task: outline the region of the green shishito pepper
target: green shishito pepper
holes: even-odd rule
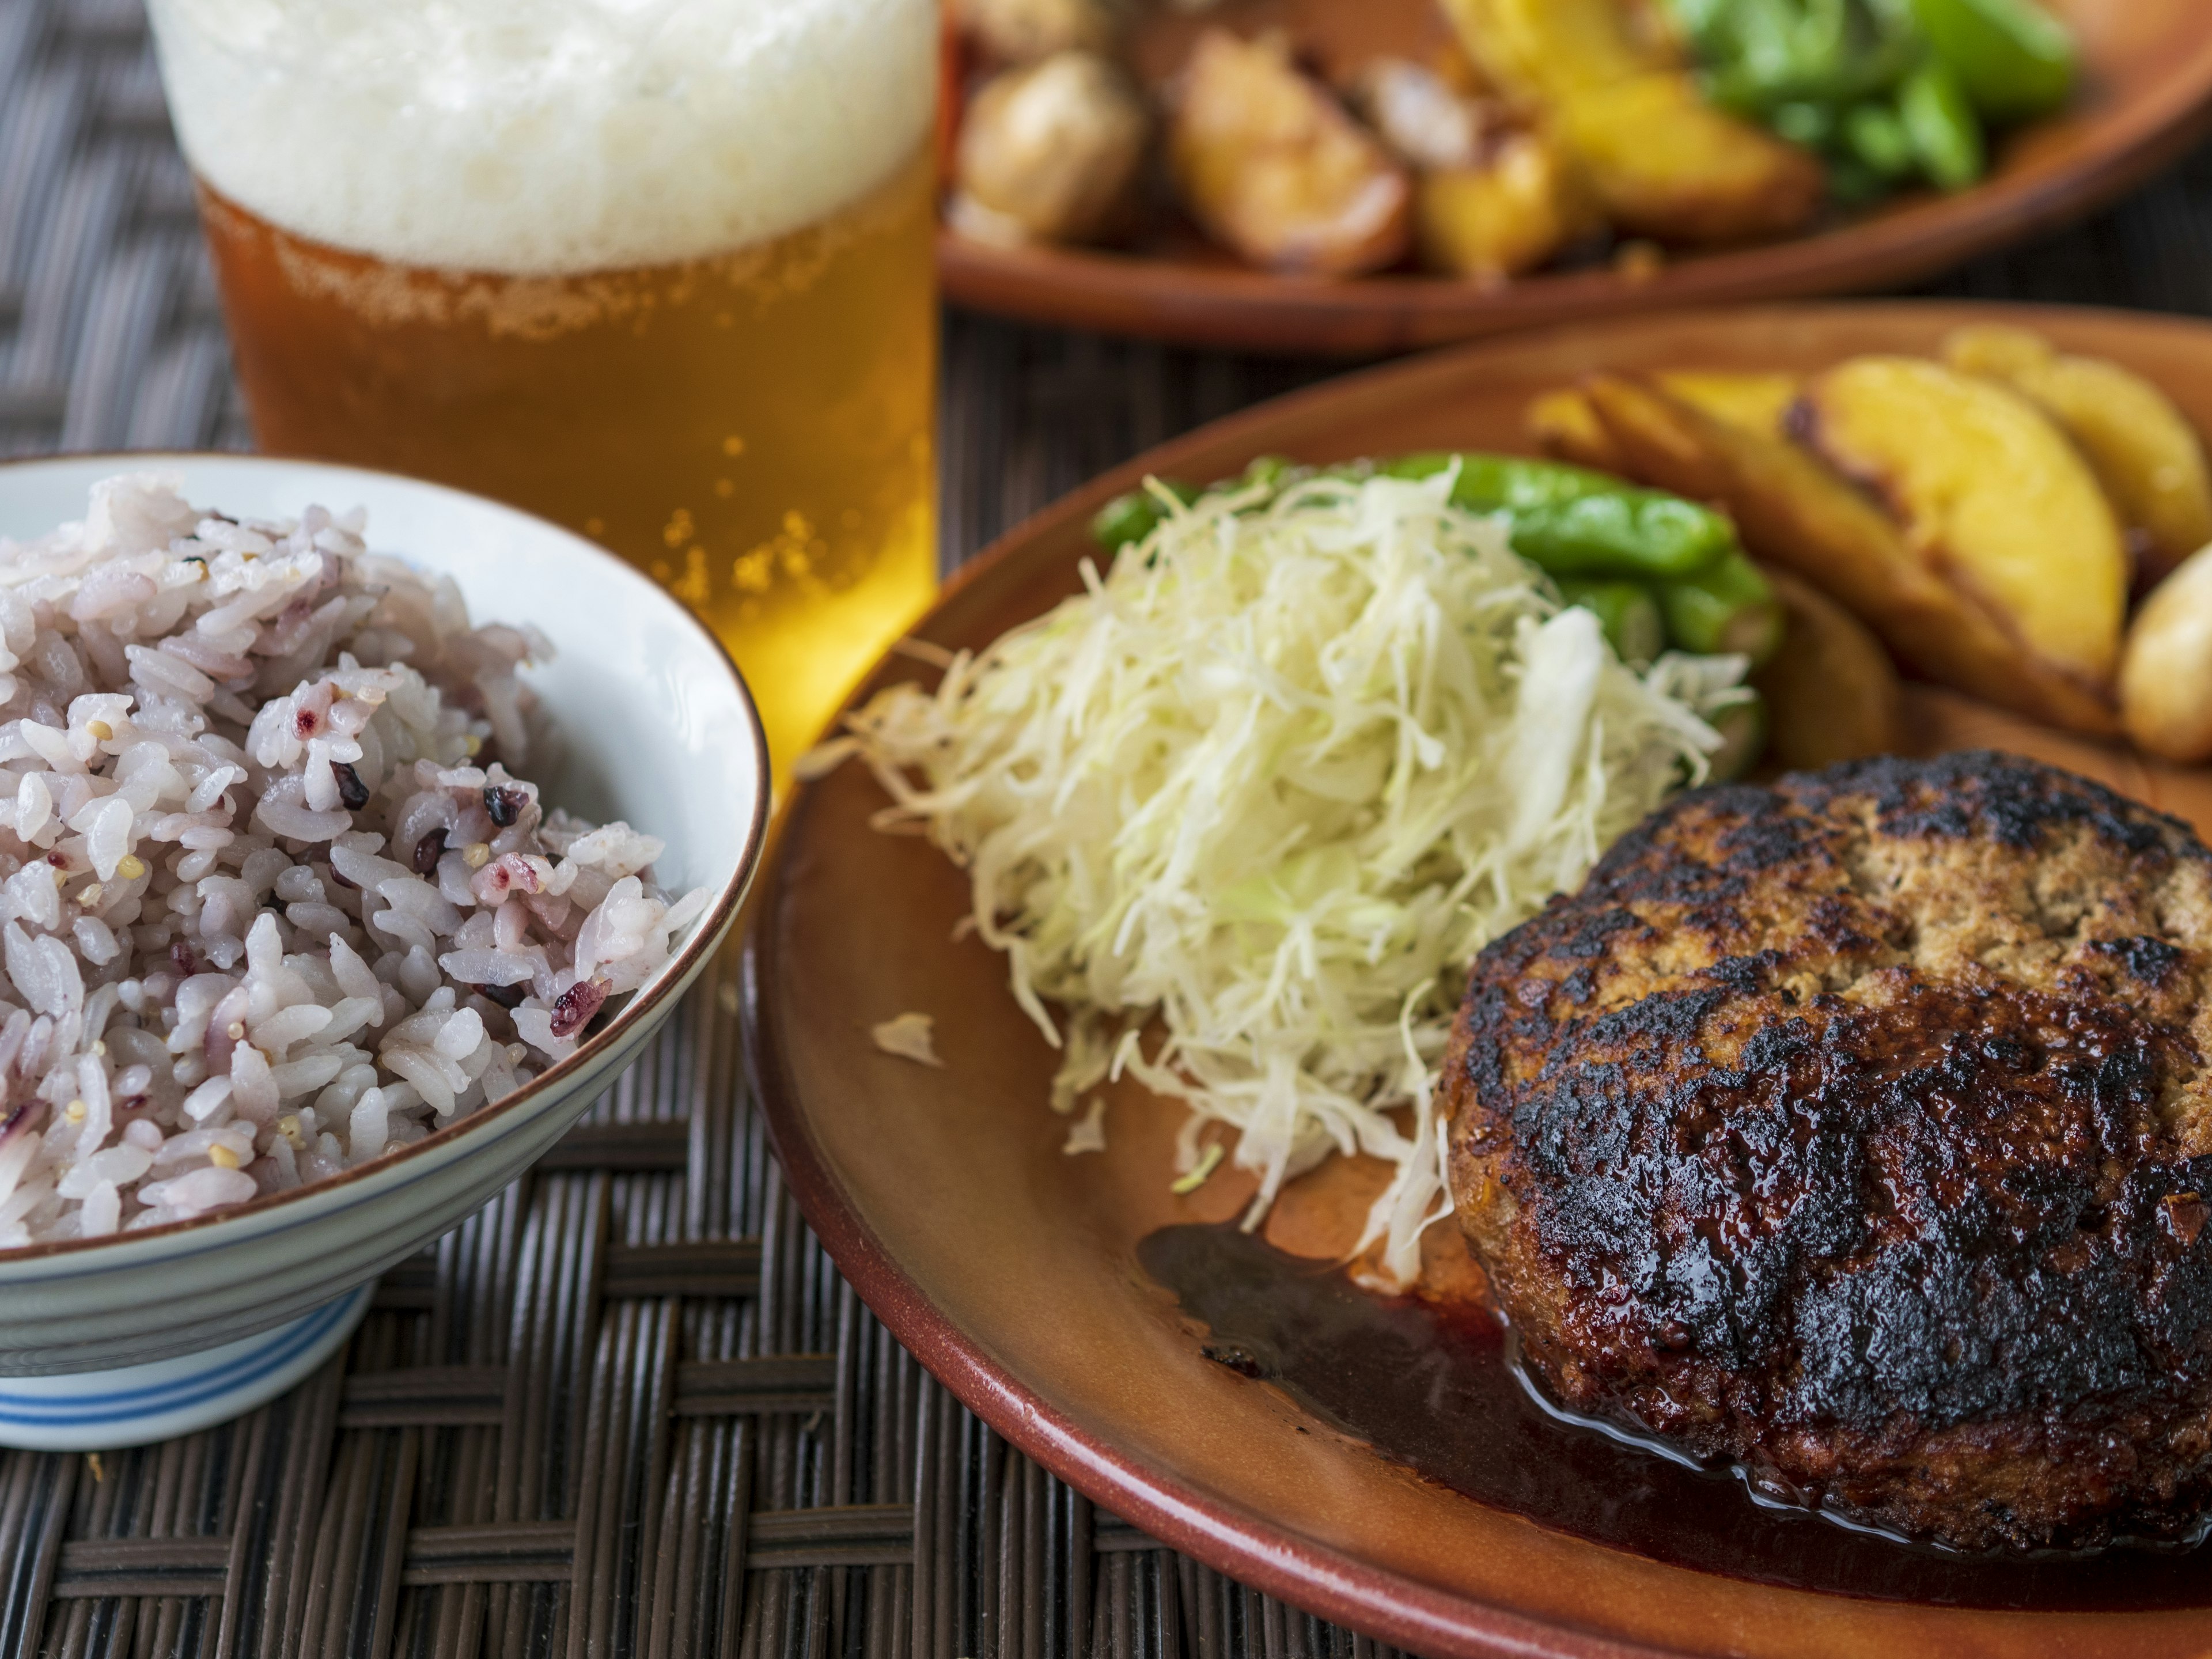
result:
[[[2074,43],[2067,29],[2030,0],[1913,0],[1912,10],[1936,56],[1952,70],[1976,112],[2001,124],[2039,118],[2061,108],[2071,96],[2077,64]]]
[[[1149,489],[1126,493],[1109,501],[1093,517],[1090,530],[1094,541],[1108,552],[1118,552],[1122,547],[1142,540],[1167,516],[1167,508]],[[1184,482],[1170,479],[1152,480],[1185,506],[1192,505],[1206,494],[1263,485],[1273,495],[1301,474],[1296,465],[1283,456],[1262,455],[1252,460],[1239,477],[1218,482],[1203,491]]]
[[[1738,546],[1733,526],[1718,513],[1675,496],[1631,486],[1605,474],[1564,465],[1477,453],[1428,453],[1384,462],[1377,470],[1389,476],[1414,479],[1433,476],[1456,463],[1461,470],[1451,499],[1469,511],[1501,514],[1510,520],[1513,550],[1555,576],[1664,580],[1698,571]]]
[[[1092,518],[1090,532],[1095,542],[1108,552],[1118,552],[1122,547],[1143,540],[1166,516],[1167,508],[1148,490],[1137,490],[1119,495],[1108,501]],[[1187,506],[1199,499],[1200,492],[1188,484],[1169,480],[1158,481]]]
[[[1554,576],[1665,580],[1700,570],[1738,546],[1733,526],[1723,515],[1680,498],[1629,485],[1606,474],[1559,464],[1486,454],[1434,453],[1382,462],[1375,470],[1387,476],[1413,480],[1430,477],[1459,465],[1453,503],[1470,511],[1502,514],[1510,521],[1513,550]],[[1156,495],[1135,491],[1109,502],[1092,520],[1092,537],[1109,552],[1144,538],[1166,514]],[[1217,490],[1281,483],[1291,474],[1286,464],[1265,457],[1239,478],[1214,486]],[[1186,503],[1199,497],[1188,484],[1161,481]]]
[[[1639,582],[1568,577],[1558,579],[1557,585],[1566,605],[1589,610],[1596,617],[1615,653],[1624,663],[1640,665],[1652,662],[1665,650],[1668,641],[1662,611],[1650,587]]]
[[[1749,657],[1754,668],[1770,659],[1783,642],[1784,615],[1771,586],[1749,559],[1738,550],[1717,560],[1706,570],[1658,586],[1656,595],[1670,641],[1681,650],[1701,655],[1739,653]]]
[[[1553,463],[1480,453],[1428,453],[1342,470],[1345,475],[1422,479],[1458,466],[1452,501],[1464,509],[1505,518],[1514,550],[1553,577],[1568,602],[1593,611],[1624,661],[1650,661],[1668,646],[1698,654],[1741,653],[1763,664],[1779,645],[1784,617],[1771,589],[1743,552],[1728,518],[1683,498],[1638,488],[1601,472]],[[1139,541],[1157,526],[1168,510],[1149,490],[1117,497],[1095,515],[1093,538],[1109,553]],[[1287,462],[1264,458],[1212,489],[1279,489],[1299,475]],[[1159,481],[1186,504],[1205,494],[1182,482]]]

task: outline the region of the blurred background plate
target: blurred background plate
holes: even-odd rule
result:
[[[838,1264],[895,1334],[998,1431],[1092,1498],[1206,1562],[1306,1608],[1425,1653],[2135,1656],[2199,1654],[2212,1586],[2201,1558],[2118,1553],[2103,1567],[2051,1561],[1930,1579],[1926,1556],[1799,1517],[1743,1516],[1753,1547],[1736,1577],[1698,1571],[1553,1530],[1426,1483],[1298,1407],[1287,1395],[1207,1360],[1169,1297],[1137,1267],[1138,1240],[1167,1224],[1225,1221],[1241,1212],[1251,1178],[1221,1174],[1185,1199],[1167,1189],[1180,1109],[1131,1086],[1110,1097],[1104,1154],[1064,1157],[1065,1123],[1045,1107],[1055,1059],[1007,992],[1003,959],[953,928],[968,910],[966,879],[926,842],[869,827],[884,796],[862,769],[847,766],[799,791],[759,894],[747,970],[754,1073],[792,1188]],[[2006,319],[2042,331],[2065,349],[2106,355],[2160,382],[2201,428],[2212,429],[2212,325],[2112,313],[1986,306],[1870,303],[1636,319],[1459,351],[1352,377],[1216,423],[1113,472],[1020,526],[960,576],[917,634],[946,648],[979,647],[1077,589],[1092,511],[1149,472],[1200,481],[1231,475],[1261,453],[1316,463],[1444,447],[1522,450],[1528,400],[1596,367],[1813,369],[1864,351],[1931,352],[1960,324]],[[1923,750],[1998,744],[2071,766],[2207,825],[2206,780],[2036,727],[1945,692],[1912,689],[1911,741]],[[1286,1192],[1269,1235],[1302,1255],[1323,1257],[1364,1204],[1364,1171],[1338,1159]],[[909,1011],[933,1016],[943,1070],[879,1053],[868,1027]],[[1874,1560],[1845,1595],[1802,1587],[1842,1582],[1844,1552]],[[911,658],[892,657],[869,689],[925,672]],[[1768,1552],[1763,1528],[1796,1541]],[[1461,1248],[1439,1229],[1431,1249]]]
[[[1727,251],[1675,255],[1655,271],[1630,276],[1606,268],[1529,276],[1501,289],[1410,273],[1334,280],[1279,276],[1243,266],[1188,235],[1124,252],[1056,247],[998,249],[940,230],[939,266],[949,300],[1017,318],[1194,343],[1265,351],[1365,355],[1401,350],[1546,325],[1638,311],[1854,292],[1911,283],[1993,247],[2046,231],[2114,198],[2182,152],[2212,124],[2212,10],[2201,0],[2046,0],[2075,30],[2083,61],[2082,88],[2064,115],[2021,131],[2000,145],[1988,180],[1956,196],[1922,196],[1802,238]],[[1407,52],[1443,28],[1434,0],[1236,0],[1219,13],[1247,31],[1277,21],[1309,52],[1335,67],[1389,51]],[[1173,56],[1192,21],[1170,17],[1165,38],[1138,43],[1139,56]]]

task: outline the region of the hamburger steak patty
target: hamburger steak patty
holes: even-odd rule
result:
[[[1707,1459],[1738,1462],[1763,1490],[1962,1548],[2073,1547],[2187,1533],[2212,1500],[2212,1121],[2211,854],[2186,827],[2069,774],[1986,751],[1919,762],[1891,758],[1681,797],[1615,845],[1585,884],[1481,953],[1444,1069],[1453,1197],[1528,1362],[1571,1410],[1634,1423]]]

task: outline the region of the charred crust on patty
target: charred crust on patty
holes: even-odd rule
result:
[[[2166,985],[2187,960],[2187,952],[2160,939],[2144,935],[2123,939],[2095,942],[2091,948],[2100,956],[2110,958],[2132,979],[2145,986],[2156,988]]]
[[[1890,758],[1683,796],[1615,844],[1583,888],[1492,945],[1474,966],[1445,1069],[1452,1183],[1461,1218],[1533,1369],[1571,1409],[1631,1421],[1810,1502],[1964,1549],[2072,1547],[2187,1533],[2212,1501],[2211,1068],[2212,857],[2186,827],[2084,780],[2008,756],[1972,752],[1927,762]]]

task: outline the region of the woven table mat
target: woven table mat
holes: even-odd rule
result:
[[[741,1659],[955,1659],[955,1656],[1382,1659],[1389,1650],[1235,1584],[1093,1508],[967,1414],[890,1339],[836,1273],[784,1193],[742,1080],[731,964],[722,963],[649,1051],[551,1158],[435,1248],[387,1275],[350,1350],[289,1396],[240,1423],[156,1447],[94,1457],[0,1454],[0,1656],[740,1655]],[[0,0],[0,451],[247,446],[184,167],[170,137],[137,0]],[[1068,488],[1156,441],[1333,371],[1333,365],[1196,353],[953,317],[946,321],[943,448],[944,546],[955,562]],[[2212,149],[2081,230],[1977,264],[1931,290],[1965,296],[2085,301],[2212,313]]]

